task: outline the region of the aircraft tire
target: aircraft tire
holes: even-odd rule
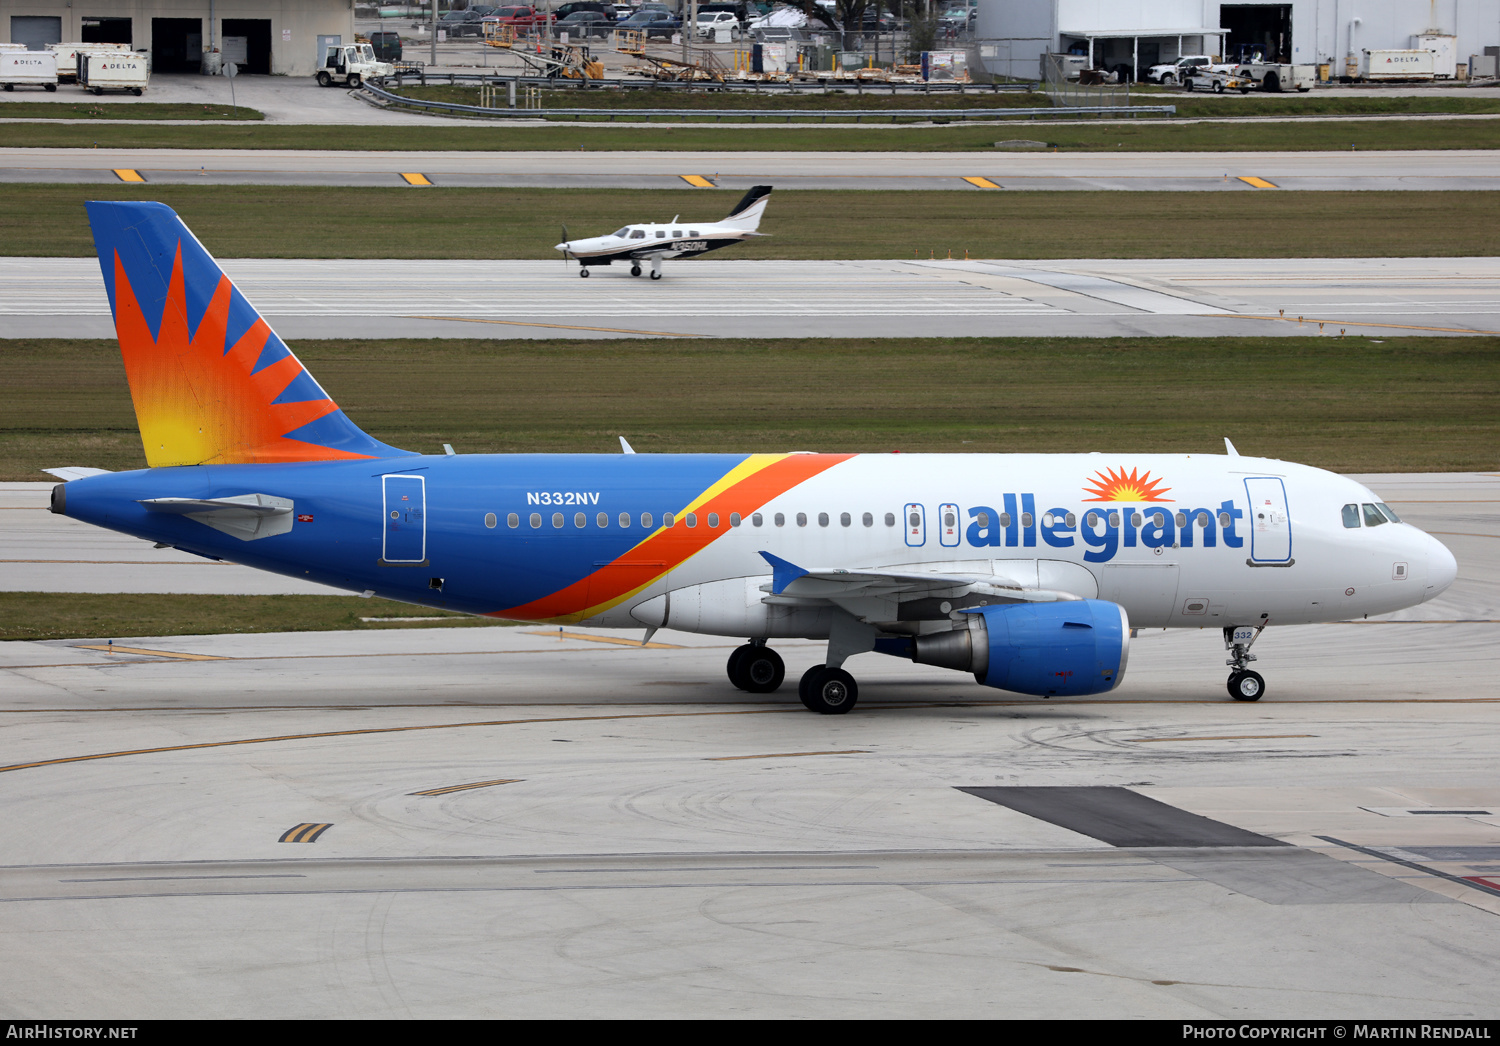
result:
[[[641,275],[642,271],[641,267],[637,264],[633,264],[630,271],[630,275],[633,277],[638,277]]]
[[[729,656],[726,666],[726,670],[729,681],[738,689],[747,690],[747,678],[743,670],[744,657],[753,649],[753,645],[748,643],[735,649]]]
[[[586,278],[589,276],[588,267],[586,266],[580,265],[580,272],[579,274],[581,278]]]
[[[653,280],[659,280],[661,277],[661,271],[657,269],[653,269],[650,274],[650,278]]]
[[[785,677],[785,667],[782,658],[773,650],[765,646],[750,645],[739,662],[738,669],[743,681],[740,688],[750,693],[772,693],[780,687]]]
[[[824,715],[845,714],[853,708],[858,698],[857,684],[850,674],[841,669],[821,667],[807,684],[804,704],[812,710]]]
[[[1257,673],[1252,671],[1238,671],[1231,674],[1228,681],[1228,689],[1231,697],[1237,701],[1252,702],[1257,701],[1264,695],[1265,689],[1264,678]]]
[[[799,698],[805,707],[811,711],[815,710],[809,697],[811,680],[824,669],[824,665],[815,665],[807,670],[799,680],[798,688]]]

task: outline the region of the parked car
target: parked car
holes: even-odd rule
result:
[[[700,11],[695,28],[696,35],[701,38],[712,39],[719,30],[728,29],[731,40],[739,41],[741,34],[740,22],[734,14],[728,11]]]
[[[483,16],[470,10],[452,11],[445,14],[438,20],[437,27],[440,31],[446,31],[449,38],[481,35]]]
[[[593,11],[604,15],[611,22],[615,21],[614,7],[612,3],[605,3],[598,0],[571,0],[554,9],[553,14],[554,20],[560,22],[573,14],[585,11]]]
[[[613,22],[600,11],[576,11],[554,23],[554,35],[567,33],[570,40],[589,38],[606,38],[615,27]]]
[[[545,13],[531,6],[503,6],[495,9],[494,13],[484,19],[485,24],[510,25],[520,29],[529,29],[536,26],[545,25],[547,19]]]
[[[369,40],[376,60],[383,62],[394,62],[402,59],[402,40],[398,32],[387,30],[378,30],[369,33]]]
[[[648,38],[660,38],[669,39],[675,34],[681,31],[682,21],[680,17],[663,11],[654,10],[637,12],[624,20],[616,23],[616,27],[620,29],[640,31]]]

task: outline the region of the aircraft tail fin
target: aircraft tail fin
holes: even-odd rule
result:
[[[756,230],[768,203],[773,187],[768,185],[753,186],[720,224],[727,225],[750,231]]]
[[[171,208],[155,202],[88,202],[89,217],[149,466],[317,461],[388,457],[408,454],[367,436],[345,415],[254,308]]]

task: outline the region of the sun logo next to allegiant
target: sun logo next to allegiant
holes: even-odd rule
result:
[[[1088,508],[1052,507],[1038,513],[1034,493],[1001,494],[999,511],[985,504],[968,508],[965,539],[971,547],[1038,547],[1038,543],[1055,548],[1073,548],[1079,539],[1088,547],[1083,560],[1100,563],[1113,559],[1121,548],[1183,548],[1242,547],[1244,542],[1235,527],[1245,514],[1228,498],[1215,507],[1169,508],[1160,503],[1172,501],[1163,496],[1172,489],[1142,473],[1110,470],[1089,480],[1085,492],[1096,496],[1083,499]],[[1098,502],[1111,502],[1107,508]]]

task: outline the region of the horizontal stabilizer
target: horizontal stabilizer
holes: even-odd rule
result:
[[[139,502],[147,509],[156,512],[181,515],[244,541],[255,540],[289,532],[292,528],[294,503],[291,499],[257,493],[212,499],[172,498],[145,499]]]
[[[66,482],[98,475],[109,474],[111,470],[90,467],[73,466],[69,467],[46,468],[40,470]]]

